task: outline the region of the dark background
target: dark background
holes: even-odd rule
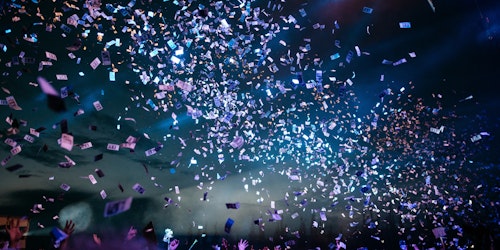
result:
[[[63,1],[19,2],[30,15],[23,14],[11,6],[12,1],[2,1],[0,42],[8,48],[6,52],[0,52],[1,85],[11,93],[2,92],[2,98],[12,95],[23,110],[17,111],[0,106],[1,118],[11,116],[28,122],[18,135],[9,135],[7,122],[1,125],[3,138],[14,138],[23,144],[23,151],[11,159],[6,167],[21,163],[22,168],[14,171],[1,169],[0,215],[30,216],[32,224],[28,243],[49,245],[46,231],[65,222],[52,219],[66,206],[89,204],[91,209],[65,218],[78,218],[80,225],[89,220],[90,224],[75,236],[74,244],[91,244],[91,233],[100,234],[110,244],[121,244],[121,238],[132,225],[141,230],[150,220],[154,222],[159,241],[165,228],[172,228],[175,236],[183,241],[180,249],[187,249],[196,238],[200,242],[192,249],[206,249],[216,244],[224,237],[235,243],[242,237],[259,247],[281,244],[289,240],[295,240],[299,248],[327,247],[340,232],[349,247],[371,246],[375,249],[394,249],[401,239],[409,239],[398,233],[405,225],[399,222],[399,214],[382,212],[382,217],[389,222],[378,233],[385,243],[371,239],[372,231],[348,226],[351,221],[341,216],[347,203],[341,195],[339,206],[330,209],[323,233],[310,227],[313,220],[319,221],[317,210],[330,206],[331,201],[319,193],[309,192],[307,199],[315,198],[319,202],[303,211],[296,200],[290,208],[283,200],[284,194],[314,186],[317,176],[332,174],[317,170],[311,171],[305,158],[298,163],[288,157],[281,165],[272,163],[280,154],[276,147],[262,154],[258,161],[239,161],[237,151],[228,153],[229,145],[224,146],[225,161],[219,164],[216,151],[205,158],[192,152],[209,145],[204,142],[213,121],[201,118],[197,124],[187,115],[185,107],[176,110],[173,104],[192,105],[198,101],[200,110],[209,111],[210,97],[192,94],[192,100],[183,99],[180,92],[173,93],[168,112],[145,111],[146,100],[153,97],[157,87],[152,84],[143,85],[134,69],[156,67],[158,59],[129,54],[126,47],[135,45],[128,34],[122,34],[123,17],[117,12],[112,23],[102,20],[103,42],[96,42],[96,28],[92,27],[88,38],[82,38],[83,47],[74,54],[83,59],[80,65],[68,58],[65,47],[73,44],[83,31],[81,24],[64,38],[57,22],[52,32],[45,32],[45,25],[54,10],[62,12]],[[304,80],[314,79],[316,68],[323,71],[324,84],[331,84],[333,93],[340,95],[340,83],[352,78],[354,85],[347,87],[347,93],[354,93],[355,99],[346,99],[349,105],[337,107],[348,113],[355,113],[368,124],[381,92],[390,87],[396,95],[400,87],[406,87],[414,98],[422,98],[431,109],[440,102],[444,118],[455,115],[452,123],[443,122],[460,136],[467,138],[484,130],[491,134],[483,144],[468,146],[467,161],[471,164],[452,172],[464,177],[476,172],[470,185],[471,194],[478,184],[490,185],[487,205],[498,200],[498,193],[494,188],[498,161],[498,107],[497,96],[500,52],[499,31],[500,6],[498,1],[434,1],[436,12],[432,11],[427,1],[254,1],[251,8],[259,6],[270,15],[263,20],[280,24],[282,30],[266,45],[273,50],[270,55],[280,70],[273,75],[266,67],[259,68],[256,74],[226,65],[227,78],[241,81],[235,93],[246,93],[265,102],[259,108],[264,111],[286,109],[302,101],[314,103],[309,110],[296,113],[295,122],[304,123],[309,116],[314,122],[333,118],[319,110],[321,103],[314,100],[314,91],[301,87],[284,95],[268,84],[276,98],[266,99],[264,78],[289,82],[295,76],[289,65],[281,65],[278,60],[290,50],[292,56],[310,39],[311,51],[305,54],[302,65],[309,64],[308,70],[302,69]],[[55,112],[47,107],[46,97],[35,84],[38,76],[46,77],[57,89],[68,85],[80,98],[80,103],[70,98],[65,99],[66,112]],[[88,65],[102,51],[105,42],[121,37],[122,46],[109,48],[114,66],[118,69],[116,82],[107,81],[110,67],[102,66],[93,71]],[[66,118],[77,143],[92,141],[94,149],[66,151],[56,145],[61,131],[56,124]],[[179,7],[171,1],[137,2],[133,9],[161,11],[170,26],[177,24],[172,19]],[[102,219],[102,210],[107,201],[122,199],[129,196],[135,197],[131,211],[109,218]],[[278,209],[285,209],[284,221],[267,223],[265,232],[252,223],[255,219],[268,217],[269,200],[276,200]],[[118,152],[106,151],[107,143],[122,143],[130,134],[140,138],[134,154],[123,149]],[[235,32],[244,35],[255,34],[251,49],[259,48],[259,36],[266,34],[265,30],[254,31],[237,30],[240,8],[233,8],[236,13],[235,19],[228,19]],[[296,168],[303,172],[304,183],[291,182],[278,172],[282,169]],[[487,234],[473,227],[465,236],[479,246],[487,246]],[[29,128],[47,128],[35,143],[29,144],[21,139]],[[22,51],[37,60],[35,64],[6,66]],[[38,61],[45,60],[45,50],[59,56],[54,65],[38,72]],[[96,168],[103,169],[106,176],[93,186],[84,178]],[[182,199],[177,206],[163,207],[165,197],[177,199],[173,186],[180,186]],[[206,186],[200,191],[192,176],[203,173],[203,165],[214,168],[205,171],[210,178],[201,178]],[[200,58],[210,46],[199,41],[188,52]],[[191,76],[170,72],[173,77],[202,79],[203,65],[199,64]],[[64,154],[69,156],[78,164],[70,169],[58,168],[57,163],[64,160]],[[495,220],[486,215],[476,220],[498,234],[498,224],[487,224]],[[224,224],[228,216],[237,219],[230,235],[223,232]],[[435,173],[435,181],[446,187],[452,171],[443,174]],[[155,156],[145,157],[143,151],[162,144],[163,148]],[[280,18],[293,15],[303,30],[297,29]],[[35,203],[43,203],[47,210],[35,215],[29,211]],[[234,211],[226,210],[224,202],[242,202],[241,209]],[[255,122],[264,126],[277,122],[254,114]],[[381,64],[383,60],[396,61],[405,57],[409,62],[397,66]],[[146,194],[141,196],[131,189],[136,182],[146,187]],[[35,27],[37,7],[45,17],[44,25]],[[82,2],[78,2],[79,10],[64,12],[62,22],[73,13],[83,14]],[[208,185],[214,188],[209,191],[210,203],[199,202]],[[188,8],[194,11],[200,2],[213,11],[209,1],[195,1]],[[31,34],[37,34],[38,43],[25,42],[22,37]],[[98,99],[104,106],[104,111],[96,112],[91,104]],[[424,184],[421,178],[401,185],[416,187]],[[399,29],[400,21],[411,21],[412,29]],[[69,81],[57,81],[54,74],[68,74]],[[273,133],[261,130],[259,137],[275,139]],[[73,186],[69,192],[62,192],[59,187],[63,182]],[[251,143],[260,151],[259,146],[269,144],[268,140],[256,141]],[[0,157],[7,157],[10,147],[3,144]],[[160,36],[153,36],[150,40],[166,47]],[[355,53],[350,64],[344,60],[349,50]],[[242,178],[246,178],[251,192],[243,191]],[[98,194],[101,189],[107,190],[108,198],[103,201]],[[213,80],[221,83],[222,75],[215,69]],[[245,59],[257,62],[259,57],[250,52]],[[357,57],[354,50],[356,45],[367,54]],[[81,108],[87,113],[77,118],[72,114]],[[300,220],[290,220],[290,214],[300,212]],[[266,9],[269,2],[270,6],[281,4],[282,10]],[[361,12],[364,6],[373,8],[373,14]],[[56,203],[45,203],[44,197],[55,197]],[[103,160],[94,163],[94,155],[104,154]],[[332,62],[329,56],[336,52],[342,56]],[[198,158],[197,166],[188,166],[192,157]],[[172,112],[178,115],[179,125],[173,124]],[[314,65],[313,58],[321,58],[322,66]],[[263,182],[253,187],[250,180],[259,179]],[[324,29],[313,29],[315,23],[326,25]],[[150,24],[158,28],[160,21],[157,17]],[[332,35],[335,20],[341,25]],[[117,184],[124,185],[126,192],[119,192]],[[229,130],[230,141],[238,128]],[[224,180],[215,178],[217,174],[229,176]],[[178,138],[184,138],[188,144],[185,148]],[[338,150],[338,143],[331,141],[333,150]],[[301,17],[298,11],[303,8],[307,17]],[[336,77],[339,82],[329,82],[329,76]],[[294,237],[292,231],[299,231],[302,237]],[[136,122],[124,121],[124,117],[132,117]],[[13,16],[21,17],[20,21],[12,23]],[[395,109],[405,101],[393,102]],[[335,39],[341,42],[341,48],[335,47]],[[416,52],[416,58],[409,58],[409,52]],[[192,222],[205,227],[199,231]],[[303,153],[303,149],[295,149],[294,154]],[[113,1],[114,6],[128,2]],[[287,42],[287,47],[280,45],[279,40]],[[460,101],[472,94],[472,100]],[[255,202],[264,195],[265,202]],[[90,130],[88,126],[97,126],[97,130]],[[162,55],[165,63],[170,56]],[[49,151],[40,150],[47,144]],[[257,82],[264,87],[255,89]],[[489,208],[497,211],[498,204]],[[365,214],[356,219],[363,221]],[[171,163],[179,159],[180,165]],[[234,56],[234,50],[226,54]],[[436,101],[438,93],[443,97]]]

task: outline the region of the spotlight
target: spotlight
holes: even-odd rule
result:
[[[88,228],[92,220],[92,212],[91,207],[88,203],[84,202],[80,202],[64,207],[59,213],[59,222],[62,228],[63,226],[64,228],[66,221],[72,220],[75,225],[75,232],[79,232],[83,231]]]

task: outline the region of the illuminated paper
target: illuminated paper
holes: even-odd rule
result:
[[[129,197],[129,198],[122,200],[110,202],[106,203],[104,211],[104,217],[108,217],[116,215],[124,212],[130,209],[132,202],[132,197]]]
[[[11,109],[18,110],[22,110],[22,108],[18,106],[18,105],[14,97],[12,96],[8,96],[7,98],[6,96],[6,100],[8,104],[8,105]]]
[[[103,108],[103,107],[99,101],[95,101],[94,103],[93,101],[93,105],[97,111],[101,111]]]
[[[80,145],[80,149],[84,150],[90,148],[94,147],[93,146],[91,142],[86,142]]]
[[[60,144],[61,142],[60,146],[65,149],[69,151],[71,151],[74,144],[74,140],[73,136],[65,133],[64,133],[61,135]]]
[[[68,80],[68,78],[66,74],[56,74],[56,79],[59,80]]]
[[[100,62],[99,58],[96,57],[90,64],[91,67],[93,67],[91,68],[95,70],[101,63],[101,60]]]
[[[13,156],[19,154],[22,150],[21,146],[19,145],[15,147],[10,150],[11,155]]]
[[[402,28],[406,29],[411,28],[411,23],[409,22],[400,22],[399,25],[400,28]]]
[[[120,147],[120,145],[116,144],[108,143],[107,145],[107,149],[110,150],[115,151],[119,151]]]
[[[91,183],[95,185],[97,182],[95,178],[91,173],[88,177]]]
[[[46,58],[56,61],[57,61],[57,56],[53,53],[47,51],[45,52]]]

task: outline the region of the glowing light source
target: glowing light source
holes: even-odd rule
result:
[[[65,207],[59,212],[59,222],[61,227],[65,227],[66,221],[73,221],[75,224],[75,232],[85,231],[89,226],[92,220],[92,211],[91,207],[88,203],[84,202],[80,202],[78,203],[72,204]]]

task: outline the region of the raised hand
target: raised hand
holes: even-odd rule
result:
[[[243,250],[247,248],[245,247],[248,247],[248,241],[246,240],[241,239],[238,243],[238,248],[239,250]]]
[[[137,229],[136,229],[132,226],[131,226],[127,234],[126,239],[126,240],[130,240],[134,238],[135,237],[137,233]]]
[[[62,241],[60,248],[62,250],[64,250],[68,248],[68,239],[74,231],[75,225],[75,223],[71,220],[67,221],[66,220],[65,226],[63,230],[67,235],[67,237],[66,239]]]
[[[68,237],[74,232],[75,224],[72,220],[68,220],[70,221],[66,221],[65,226],[63,230],[68,236]]]
[[[178,247],[179,243],[179,240],[175,239],[170,242],[169,247],[168,249],[170,250],[174,250]]]

